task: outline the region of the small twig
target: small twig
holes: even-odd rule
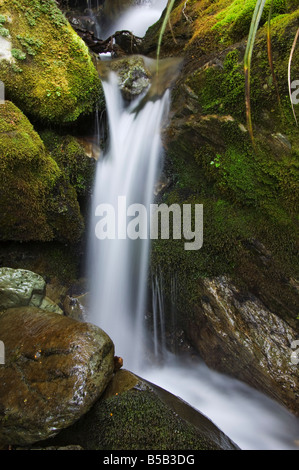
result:
[[[176,38],[175,38],[172,26],[170,19],[170,18],[169,16],[168,22],[169,28],[172,35],[173,40],[175,44],[178,44]]]
[[[185,12],[187,5],[187,1],[189,0],[186,0],[184,4],[183,11],[182,9],[182,14],[183,14],[187,22],[192,23],[193,21]]]

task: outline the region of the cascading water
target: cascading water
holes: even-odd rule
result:
[[[148,27],[155,23],[160,17],[163,10],[167,4],[167,0],[144,0],[137,3],[136,1],[136,5],[130,8],[105,30],[105,37],[109,37],[111,35],[116,31],[127,30],[131,31],[135,36],[140,37],[144,36]]]
[[[167,90],[161,99],[147,102],[138,112],[134,110],[138,103],[134,102],[126,108],[118,87],[117,75],[111,74],[109,80],[103,83],[107,103],[110,134],[110,143],[108,152],[98,164],[93,205],[93,214],[97,213],[97,208],[113,211],[111,222],[105,219],[107,238],[101,240],[96,237],[95,232],[99,220],[94,218],[91,234],[91,243],[92,288],[91,321],[101,326],[113,339],[117,347],[117,353],[123,357],[128,367],[136,370],[138,358],[141,360],[141,348],[145,340],[143,326],[146,302],[149,237],[148,231],[140,233],[141,228],[136,222],[136,228],[129,237],[127,230],[134,221],[135,212],[139,209],[138,204],[149,209],[159,168],[161,151],[160,130],[163,118],[168,109],[169,95]],[[105,212],[97,215],[108,216]],[[131,212],[127,215],[127,207]],[[134,240],[136,234],[139,239]]]
[[[208,369],[202,362],[178,357],[166,351],[164,316],[163,279],[160,273],[154,273],[152,279],[154,319],[154,352],[158,357],[161,350],[164,364],[140,367],[139,360],[143,361],[142,354],[147,352],[147,338],[143,320],[146,312],[149,238],[133,240],[126,237],[128,225],[135,215],[132,211],[127,219],[126,208],[133,204],[141,204],[147,207],[151,201],[154,185],[159,170],[161,152],[160,129],[168,110],[169,92],[155,102],[149,101],[136,112],[138,101],[126,106],[118,88],[117,77],[113,74],[103,84],[107,105],[110,137],[108,150],[98,162],[92,208],[88,263],[91,282],[91,304],[89,320],[104,329],[112,338],[116,347],[116,353],[124,358],[125,367],[177,395],[206,415],[235,442],[243,449],[296,449],[296,442],[299,438],[298,419],[267,397],[238,381]],[[96,226],[100,214],[104,220],[112,206],[116,222],[108,227],[110,219],[106,218],[106,230],[111,239],[100,240],[95,236]],[[175,274],[171,282],[174,299],[176,290]],[[102,204],[106,204],[106,213],[96,210]],[[173,309],[173,323],[175,323],[175,313]],[[141,229],[135,224],[135,230]]]

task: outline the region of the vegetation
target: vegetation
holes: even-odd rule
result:
[[[0,34],[8,36],[12,44],[12,55],[16,62],[1,60],[0,65],[0,79],[5,83],[7,98],[14,102],[17,106],[35,121],[58,124],[65,124],[76,121],[80,115],[92,112],[102,95],[100,81],[91,56],[87,47],[70,26],[56,4],[54,0],[4,0],[0,7]],[[6,28],[8,16],[12,20]]]
[[[55,238],[64,241],[77,241],[81,234],[83,229],[83,222],[75,191],[55,161],[46,150],[42,141],[28,120],[18,108],[7,100],[1,107],[0,124],[0,186],[1,240],[13,240],[28,241],[32,240],[49,241]]]
[[[299,11],[292,2],[272,2],[271,39],[272,68],[269,58],[268,20],[272,1],[266,1],[254,39],[250,79],[250,101],[255,142],[254,148],[247,128],[245,92],[244,54],[256,1],[247,2],[244,9],[244,1],[220,2],[176,2],[171,15],[172,32],[166,29],[161,47],[161,56],[169,51],[176,55],[178,43],[184,51],[185,63],[180,80],[173,90],[173,122],[165,138],[168,148],[165,170],[173,184],[163,194],[161,202],[203,204],[204,212],[204,245],[198,252],[186,252],[182,241],[154,241],[152,253],[152,270],[162,269],[166,297],[171,298],[171,277],[177,275],[179,288],[177,301],[182,327],[187,314],[192,317],[200,299],[199,282],[201,278],[227,274],[233,277],[237,285],[245,284],[249,290],[258,292],[260,286],[272,295],[273,309],[293,323],[295,318],[295,291],[281,284],[281,278],[296,278],[299,274],[295,263],[298,235],[298,174],[299,136],[294,122],[288,89],[287,71],[289,59],[298,25]],[[254,247],[256,239],[271,253],[267,270],[262,266]],[[156,37],[158,26],[154,25],[149,32],[144,44],[150,49],[150,41]],[[293,54],[291,76],[295,79],[299,70],[298,58]],[[278,291],[284,300],[284,309],[275,300]],[[183,27],[189,34],[182,47]],[[177,45],[171,39],[174,33]],[[289,318],[287,309],[292,312]]]

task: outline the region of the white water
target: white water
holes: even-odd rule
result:
[[[144,37],[146,32],[149,27],[159,20],[161,13],[167,4],[167,0],[152,0],[150,1],[144,1],[143,4],[137,5],[127,10],[115,23],[111,24],[105,32],[105,38],[106,38],[114,34],[115,31],[128,30],[132,32],[135,36],[140,37]]]
[[[139,375],[148,380],[178,396],[205,415],[234,442],[243,450],[299,450],[299,424],[298,419],[276,403],[264,395],[237,380],[211,370],[203,362],[180,359],[170,354],[162,366],[140,370]]]
[[[133,204],[141,204],[146,207],[150,205],[161,158],[160,130],[163,118],[168,110],[169,94],[167,90],[161,100],[147,102],[138,114],[133,110],[137,102],[125,108],[119,89],[116,75],[111,74],[109,81],[103,83],[107,103],[110,134],[109,148],[102,160],[98,162],[92,212],[94,215],[98,204],[110,204],[115,210],[115,229],[116,239],[99,240],[95,235],[95,227],[100,218],[92,217],[89,266],[91,266],[92,291],[91,321],[100,326],[112,337],[117,347],[117,354],[124,358],[126,366],[132,369],[137,368],[137,358],[141,358],[141,350],[144,345],[143,319],[145,312],[149,242],[149,235],[145,234],[145,239],[131,240],[126,233],[126,228],[132,217],[121,219],[121,208],[119,204],[119,197],[126,198],[126,206]]]
[[[154,383],[179,396],[208,417],[237,444],[243,449],[261,449],[272,450],[298,449],[294,441],[299,439],[299,429],[298,420],[270,399],[238,381],[210,370],[203,363],[180,359],[170,354],[165,354],[165,347],[163,319],[163,286],[154,282],[154,301],[156,298],[156,324],[160,323],[155,331],[154,350],[158,357],[160,343],[164,352],[164,364],[160,366],[142,367],[143,359],[142,354],[147,354],[147,345],[143,322],[145,311],[149,244],[147,240],[98,240],[94,232],[97,219],[92,215],[89,249],[89,261],[92,299],[90,321],[100,326],[111,336],[116,347],[116,354],[124,358],[124,366]],[[129,108],[125,108],[118,89],[116,77],[112,75],[110,81],[103,83],[108,111],[110,138],[109,148],[104,157],[98,162],[92,210],[93,215],[99,203],[110,203],[117,209],[118,196],[126,196],[127,204],[136,203],[147,205],[151,202],[154,185],[161,161],[160,127],[168,107],[168,91],[161,100],[147,103],[137,116],[133,111],[134,102]],[[123,232],[123,221],[115,227]]]
[[[90,320],[105,330],[112,338],[116,347],[116,354],[123,357],[125,368],[129,369],[180,397],[210,418],[215,424],[243,449],[296,449],[295,440],[299,440],[299,431],[298,420],[270,399],[238,381],[210,370],[203,364],[180,359],[170,354],[165,356],[165,345],[163,321],[163,285],[160,280],[154,280],[157,322],[161,327],[156,329],[155,350],[158,356],[159,343],[162,344],[165,361],[163,366],[141,367],[146,351],[146,339],[143,322],[145,310],[149,244],[147,240],[98,240],[95,236],[94,229],[97,218],[93,217],[90,245],[90,254],[92,306]],[[168,106],[168,91],[160,101],[148,102],[138,115],[132,111],[134,104],[125,109],[117,84],[116,76],[112,75],[110,81],[103,84],[108,107],[110,134],[110,144],[107,153],[98,163],[93,205],[93,214],[97,205],[101,203],[111,203],[117,209],[117,197],[126,195],[128,204],[138,202],[148,206],[151,200],[161,158],[160,128]],[[116,230],[123,227],[117,224]]]

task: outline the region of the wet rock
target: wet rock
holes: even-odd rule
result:
[[[88,316],[89,294],[87,293],[82,295],[77,296],[73,296],[67,295],[64,300],[63,307],[64,313],[68,316],[76,320],[81,321],[87,321]]]
[[[124,98],[129,101],[133,99],[137,96],[146,91],[150,84],[151,72],[145,61],[144,57],[136,55],[107,62],[98,62],[97,67],[100,75],[103,79],[108,75],[110,71],[117,72],[120,89]]]
[[[86,415],[69,428],[61,432],[57,437],[38,444],[39,447],[75,445],[79,445],[86,450],[128,450],[137,449],[148,450],[155,449],[182,450],[186,449],[201,450],[238,450],[237,446],[207,418],[199,412],[172,394],[150,383],[126,370],[120,370],[114,376],[102,397]]]
[[[45,280],[39,275],[30,271],[24,270],[17,270],[6,267],[0,269],[0,308],[3,309],[20,306],[32,306],[39,307],[45,294]]]
[[[221,276],[213,279],[201,279],[200,284],[201,300],[195,310],[194,320],[189,320],[187,328],[189,336],[207,365],[219,371],[232,375],[267,394],[297,414],[298,410],[298,397],[299,373],[298,366],[292,362],[291,357],[292,351],[291,346],[298,334],[289,324],[269,310],[258,298],[248,291],[242,291],[235,286],[231,279],[225,276]]]
[[[33,307],[10,308],[0,314],[0,324],[1,338],[5,346],[5,365],[0,367],[0,445],[28,445],[56,434],[62,429],[72,424],[90,409],[93,404],[101,395],[112,377],[114,368],[114,347],[110,338],[99,328],[91,324],[78,322],[70,318]]]
[[[50,299],[46,295],[46,283],[42,276],[30,271],[21,269],[14,269],[6,267],[0,269],[0,309],[4,309],[16,307],[27,306],[39,307],[41,309],[62,314],[62,310]]]
[[[127,57],[110,61],[97,61],[97,68],[102,79],[106,78],[110,71],[116,72],[118,76],[119,86],[124,98],[129,101],[142,94],[146,94],[139,105],[141,106],[148,100],[154,101],[160,98],[164,93],[166,89],[171,87],[180,70],[181,62],[181,58],[173,58],[161,60],[158,66],[156,60],[149,59],[140,55],[132,55]]]

